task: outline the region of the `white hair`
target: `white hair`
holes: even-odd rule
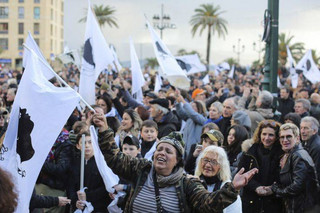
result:
[[[230,167],[227,155],[224,149],[220,147],[212,145],[210,146],[209,146],[203,151],[201,153],[198,157],[196,163],[195,176],[199,176],[201,175],[203,171],[201,163],[201,159],[203,159],[206,155],[208,153],[212,153],[216,155],[217,155],[217,162],[219,163],[220,167],[220,169],[218,173],[217,174],[222,182],[231,180],[231,176]]]

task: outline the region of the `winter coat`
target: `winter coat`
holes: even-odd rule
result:
[[[59,204],[59,198],[57,197],[47,196],[37,195],[35,190],[33,190],[32,195],[30,201],[29,207],[29,211],[31,212],[36,208],[48,208],[52,207],[60,205]]]
[[[299,213],[313,208],[317,201],[317,189],[318,185],[316,177],[316,173],[313,162],[311,158],[307,152],[302,148],[301,144],[297,144],[290,152],[286,162],[284,166],[280,172],[280,180],[279,184],[275,184],[272,186],[272,190],[276,195],[278,197],[282,197],[284,201],[285,209],[285,213]]]
[[[238,166],[238,169],[245,168],[245,171],[249,171],[249,170],[254,168],[258,168],[259,172],[249,181],[248,185],[243,188],[242,201],[243,213],[257,213],[262,212],[269,213],[281,212],[282,207],[281,205],[281,201],[273,195],[265,196],[259,196],[255,191],[257,187],[262,186],[271,186],[274,182],[279,180],[279,167],[280,157],[283,152],[279,143],[276,141],[271,150],[268,150],[264,148],[262,143],[256,143],[251,146],[248,151],[243,153]]]
[[[311,104],[310,115],[314,117],[318,120],[320,120],[320,104]]]
[[[115,143],[112,130],[109,129],[103,132],[99,132],[99,145],[107,163],[114,173],[130,182],[132,186],[124,212],[132,212],[133,204],[135,199],[141,190],[149,174],[153,163],[145,159],[132,158],[131,156],[123,154],[118,148]],[[181,179],[174,184],[179,202],[180,212],[215,212],[220,211],[235,201],[237,197],[237,193],[233,187],[232,184],[226,183],[219,191],[210,193],[205,189],[199,180],[187,178],[184,174]]]
[[[195,171],[197,157],[194,157],[193,154],[196,148],[197,144],[193,144],[192,146],[191,144],[191,147],[186,159],[185,164],[185,171],[189,174],[194,175]]]
[[[185,143],[185,147],[186,153],[189,153],[191,146],[192,145],[198,143],[200,140],[203,125],[207,119],[202,115],[194,111],[190,103],[184,103],[183,105],[179,103],[178,103],[174,106],[176,106],[176,110],[180,118],[186,121],[186,124],[183,130],[183,139]]]
[[[280,122],[284,123],[284,118],[288,113],[293,112],[294,112],[294,107],[295,103],[293,99],[290,98],[286,99],[279,98],[278,100],[278,104],[277,111],[279,111],[281,114]]]
[[[94,155],[85,164],[84,171],[84,187],[89,188],[85,190],[86,194],[86,200],[91,203],[94,208],[94,212],[107,212],[107,207],[111,202],[111,198],[110,198],[98,169]],[[74,160],[72,166],[72,171],[68,181],[69,185],[69,195],[71,200],[71,204],[74,210],[76,210],[76,202],[78,199],[77,192],[80,188],[80,171],[81,163],[80,158],[78,155]]]
[[[160,122],[156,122],[158,126],[158,138],[160,139],[165,136],[166,136],[173,131],[177,131],[178,130],[179,122],[178,118],[170,111],[170,112],[163,116]]]

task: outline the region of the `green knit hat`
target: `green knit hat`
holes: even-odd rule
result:
[[[169,135],[162,137],[157,145],[158,146],[162,143],[166,143],[170,144],[175,147],[175,148],[182,157],[184,154],[184,148],[185,144],[182,138],[182,136],[180,132],[171,132]]]

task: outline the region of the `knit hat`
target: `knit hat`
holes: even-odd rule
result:
[[[158,99],[155,99],[149,102],[151,104],[156,104],[160,105],[160,106],[165,108],[168,109],[169,109],[169,101],[166,99],[156,98]]]
[[[219,145],[223,145],[222,144],[224,140],[224,137],[222,133],[220,131],[213,129],[212,129],[207,132],[202,134],[201,137],[202,138],[209,137],[210,139],[211,140],[215,142],[218,142]]]
[[[195,89],[192,93],[192,98],[193,100],[196,96],[205,92],[205,90],[197,88],[198,89]]]
[[[235,122],[235,123],[251,128],[251,120],[247,113],[244,111],[238,110],[233,114],[232,118]]]
[[[128,135],[124,138],[123,143],[124,144],[133,145],[137,147],[138,149],[140,148],[140,144],[138,138],[132,135]]]
[[[182,157],[184,154],[184,150],[185,142],[183,141],[181,133],[177,132],[171,132],[170,134],[161,138],[157,145],[157,147],[162,143],[167,143],[175,147],[175,148]]]

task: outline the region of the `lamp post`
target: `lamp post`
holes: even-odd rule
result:
[[[261,36],[259,33],[258,48],[257,47],[257,43],[255,42],[253,42],[253,50],[258,53],[258,61],[260,64],[260,59],[262,50],[261,45]]]
[[[154,15],[153,18],[153,23],[154,27],[160,30],[160,36],[162,40],[163,38],[163,30],[166,29],[175,29],[177,25],[170,23],[171,19],[169,15],[168,14],[164,14],[164,6],[165,5],[161,4],[161,15]]]
[[[245,47],[245,45],[242,45],[241,47],[241,40],[239,37],[237,47],[237,49],[235,45],[233,45],[233,52],[237,54],[237,61],[240,66],[240,55],[243,51],[244,53]]]

